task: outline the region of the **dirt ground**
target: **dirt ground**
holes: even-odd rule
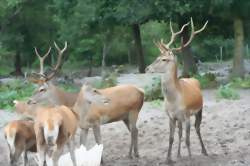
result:
[[[185,139],[185,131],[182,143],[182,158],[176,158],[177,152],[177,144],[178,140],[176,132],[173,150],[174,166],[246,166],[250,165],[250,94],[250,90],[240,90],[240,99],[235,101],[225,100],[216,100],[215,90],[203,90],[204,100],[204,110],[201,130],[205,146],[210,156],[206,157],[201,154],[201,148],[194,127],[191,128],[191,145],[192,157],[190,160],[187,156],[187,151],[184,139]],[[104,153],[103,153],[105,165],[112,166],[161,166],[165,165],[166,153],[168,146],[169,135],[168,122],[168,118],[161,105],[158,104],[146,102],[143,107],[140,113],[137,125],[139,129],[139,145],[140,159],[128,159],[128,153],[130,141],[130,135],[125,126],[122,122],[118,122],[102,126],[102,133],[104,145]],[[8,165],[8,159],[7,155],[8,149],[3,137],[3,132],[1,128],[0,139],[0,148],[1,152],[0,157],[0,166],[4,166]],[[4,111],[0,111],[1,121],[1,127],[5,122],[18,117],[12,113],[8,113]],[[89,147],[94,146],[93,135],[91,131],[88,139]]]

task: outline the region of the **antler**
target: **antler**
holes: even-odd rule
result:
[[[174,41],[177,35],[181,34],[183,31],[185,27],[189,25],[189,22],[183,25],[180,31],[176,32],[173,31],[171,19],[170,21],[170,28],[171,32],[172,36],[171,34],[171,39],[168,44],[165,45],[166,48],[170,49],[170,46]]]
[[[35,50],[35,52],[39,59],[40,63],[40,70],[39,74],[44,76],[44,61],[49,54],[51,50],[51,48],[50,46],[47,52],[44,56],[41,56],[38,52],[36,47],[34,48]]]
[[[192,17],[191,18],[191,34],[189,39],[185,44],[181,43],[183,44],[179,47],[178,48],[174,48],[170,49],[173,51],[177,51],[182,50],[182,49],[190,44],[194,37],[196,35],[201,32],[206,28],[208,21],[206,21],[202,28],[196,31],[194,29],[194,25]]]
[[[59,48],[55,41],[54,40],[54,44],[58,52],[58,56],[56,65],[53,67],[53,72],[49,75],[46,77],[46,81],[47,81],[53,78],[54,76],[57,72],[61,64],[62,60],[63,53],[66,51],[67,47],[67,43],[65,40],[64,48],[62,49]]]

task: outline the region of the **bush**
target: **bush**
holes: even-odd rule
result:
[[[159,99],[163,99],[163,97],[161,87],[161,78],[159,77],[154,77],[152,80],[151,84],[147,86],[143,89],[145,89],[145,99],[146,101],[150,101]]]
[[[236,90],[230,85],[232,84],[227,84],[225,85],[221,85],[217,91],[217,97],[220,98],[235,100],[239,99],[240,97]]]
[[[202,75],[196,75],[193,77],[197,79],[198,81],[199,79],[200,84],[202,89],[209,88],[213,88],[217,86],[218,84],[216,78],[216,76],[212,73],[206,73]]]
[[[231,86],[235,88],[244,88],[245,89],[250,88],[250,77],[247,77],[243,79],[241,78],[237,78],[233,79],[230,83]]]
[[[102,77],[101,81],[97,81],[93,84],[93,88],[94,87],[98,89],[106,88],[116,86],[117,84],[117,79],[118,75],[117,72],[113,72],[107,75]]]
[[[13,100],[23,100],[27,98],[32,95],[33,91],[34,91],[35,87],[33,84],[26,82],[22,80],[15,80],[11,81],[6,84],[0,84],[0,108],[9,110],[12,109],[13,105]]]

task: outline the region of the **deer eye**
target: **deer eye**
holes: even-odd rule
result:
[[[166,59],[162,59],[162,61],[168,62],[170,60]]]

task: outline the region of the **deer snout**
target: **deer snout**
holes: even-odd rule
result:
[[[54,137],[53,136],[49,136],[47,139],[47,142],[48,146],[54,146],[55,145],[54,141]]]

